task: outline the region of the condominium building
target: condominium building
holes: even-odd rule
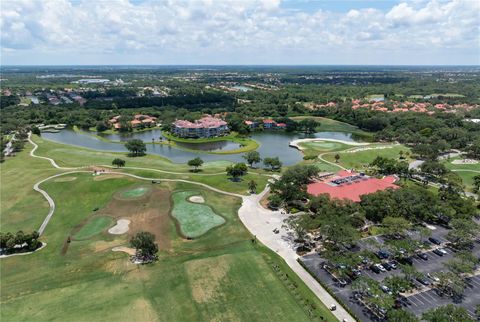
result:
[[[218,118],[213,117],[209,115],[193,122],[185,120],[176,120],[173,124],[172,132],[177,136],[187,138],[205,138],[226,135],[229,131],[229,129],[226,122]]]

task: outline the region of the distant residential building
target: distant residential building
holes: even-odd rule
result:
[[[244,122],[250,129],[254,129],[258,127],[258,122],[248,120]]]
[[[265,119],[261,122],[263,122],[263,125],[264,129],[268,129],[275,128],[277,124],[274,120],[270,119]]]
[[[185,120],[178,120],[173,123],[173,127],[172,132],[177,136],[185,138],[205,138],[226,135],[229,131],[229,129],[226,122],[219,118],[213,117],[209,115],[193,122]]]
[[[136,114],[138,115],[135,115],[133,120],[130,121],[132,128],[145,127],[150,127],[156,124],[156,122],[157,118],[152,116],[140,114]],[[121,117],[120,115],[111,118],[108,122],[112,125],[113,125],[116,130],[120,129],[121,127],[120,121]]]

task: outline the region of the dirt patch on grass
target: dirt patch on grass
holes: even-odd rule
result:
[[[65,240],[61,250],[61,254],[62,256],[66,254],[68,250],[69,246],[71,242],[71,238],[69,235]]]
[[[136,251],[134,248],[131,248],[123,246],[118,246],[113,248],[112,247],[112,251],[117,252],[122,252],[127,253],[127,254],[132,256],[135,255]]]
[[[270,192],[268,192],[260,201],[260,205],[266,209],[268,209],[268,206],[269,202],[268,197],[270,196]]]
[[[60,177],[56,179],[54,179],[54,182],[69,182],[73,181],[77,179],[77,177],[71,176],[62,176],[64,177]]]
[[[224,255],[216,257],[195,260],[185,263],[193,298],[198,303],[205,303],[213,300],[223,295],[220,290],[223,280],[227,274],[229,269],[230,257],[233,255]]]
[[[133,321],[159,321],[158,318],[157,313],[154,309],[149,301],[143,298],[140,298],[135,300],[132,306],[133,316]]]
[[[137,233],[141,231],[148,231],[156,236],[156,241],[161,250],[169,250],[171,246],[169,235],[170,221],[169,211],[171,207],[170,196],[170,192],[164,188],[152,187],[149,192],[140,198],[128,199],[128,200],[118,197],[119,193],[115,194],[113,199],[108,203],[106,207],[98,211],[99,214],[107,214],[115,219],[126,219],[130,221],[129,229],[127,233],[128,240]]]
[[[93,179],[95,181],[102,181],[112,179],[118,178],[122,178],[126,177],[118,174],[103,174],[99,176],[95,176]]]

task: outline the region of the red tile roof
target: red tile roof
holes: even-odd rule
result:
[[[178,120],[174,122],[174,125],[178,127],[185,128],[214,128],[227,125],[227,122],[224,121],[218,118],[216,118],[209,116],[207,116],[193,122],[192,122],[185,120]]]
[[[388,176],[381,179],[366,176],[362,179],[349,183],[351,184],[345,183],[337,185],[331,182],[334,181],[332,180],[358,175],[358,174],[346,171],[339,171],[337,176],[326,181],[309,184],[306,189],[308,193],[316,196],[322,194],[328,194],[331,198],[346,199],[356,202],[360,202],[360,196],[387,189],[396,189],[400,187],[395,184],[396,178],[393,176]]]

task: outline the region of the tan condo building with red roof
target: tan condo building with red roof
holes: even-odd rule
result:
[[[227,124],[224,120],[208,115],[193,122],[185,120],[176,120],[173,124],[172,131],[176,136],[186,138],[206,138],[226,135],[230,132]]]

